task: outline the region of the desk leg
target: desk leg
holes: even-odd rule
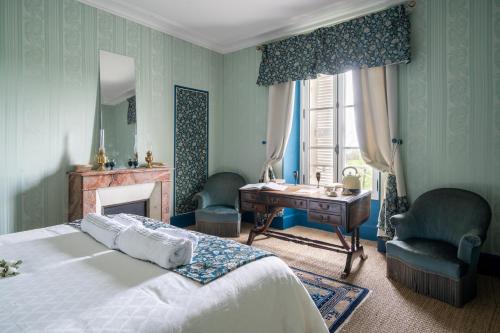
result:
[[[257,235],[267,231],[274,218],[279,212],[283,208],[275,207],[269,211],[267,219],[265,223],[261,226],[259,226],[256,221],[255,225],[250,232],[247,242],[247,245],[251,245],[253,243],[254,239]]]
[[[359,227],[353,230],[351,238],[351,247],[347,256],[346,263],[344,271],[341,275],[341,278],[344,279],[350,274],[352,266],[352,262],[358,257],[359,257],[363,260],[367,259],[367,255],[364,254],[363,246],[360,245],[359,237]]]
[[[345,239],[345,238],[340,229],[338,226],[334,226],[335,231],[337,235],[337,236],[341,242],[343,247],[348,251],[350,250],[350,247]]]
[[[360,245],[360,241],[359,228],[357,228],[356,237],[356,248],[358,252],[359,250],[360,255],[359,255],[362,260],[366,260],[368,257],[364,252],[363,246]]]

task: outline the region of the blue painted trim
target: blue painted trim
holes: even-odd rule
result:
[[[244,222],[251,222],[253,225],[254,219],[254,213],[252,212],[243,212],[241,216],[241,221]]]
[[[173,191],[173,216],[176,216],[176,197],[175,192],[176,186],[175,186],[177,175],[177,168],[175,164],[176,160],[176,137],[175,132],[176,134],[176,129],[177,99],[177,89],[184,89],[198,92],[207,93],[207,123],[206,127],[207,137],[206,147],[207,153],[207,159],[209,158],[209,109],[210,111],[209,102],[209,91],[191,88],[179,85],[174,85],[174,106],[173,104],[174,112],[174,168]],[[207,161],[206,174],[208,178],[209,168],[209,161]]]
[[[381,239],[378,239],[377,242],[377,251],[381,253],[386,253],[386,241]]]
[[[189,213],[181,214],[173,216],[170,219],[170,224],[174,226],[184,228],[195,224],[195,215],[194,211]]]
[[[279,216],[274,218],[272,224],[271,222],[271,227],[273,228],[282,230],[293,227],[300,224],[299,223],[300,219],[301,219],[304,212],[299,210],[287,208],[285,208],[284,211],[283,216]]]

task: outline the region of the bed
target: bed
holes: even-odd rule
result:
[[[0,236],[0,258],[13,259],[22,259],[21,275],[0,279],[0,332],[38,331],[143,332],[316,332],[328,332],[321,315],[305,289],[289,267],[279,258],[271,256],[247,264],[205,285],[150,263],[132,258],[118,251],[110,250],[86,234],[68,225],[59,225],[50,227]]]

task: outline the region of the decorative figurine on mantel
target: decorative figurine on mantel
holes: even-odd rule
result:
[[[137,158],[130,158],[128,161],[128,165],[130,168],[134,167],[132,168],[137,168],[138,164],[138,162]]]
[[[98,166],[97,171],[104,171],[106,170],[105,166],[107,162],[107,159],[104,148],[100,147],[98,153],[96,156],[95,160]]]
[[[100,144],[99,145],[99,150],[95,158],[95,160],[98,166],[97,171],[105,171],[106,169],[105,167],[107,162],[107,158],[105,153],[104,142],[104,129],[100,129],[100,136],[99,140]]]
[[[110,168],[111,172],[113,170],[116,164],[115,160],[112,158],[107,161],[109,162],[106,162],[105,166],[107,167],[105,168]]]
[[[146,168],[152,168],[153,166],[153,155],[151,150],[148,150],[146,153],[146,155],[145,160],[147,164],[146,163]]]

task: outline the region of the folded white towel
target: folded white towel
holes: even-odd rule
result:
[[[168,234],[168,235],[180,238],[186,238],[192,241],[193,245],[193,251],[198,246],[199,237],[190,231],[179,228],[166,228],[162,227],[154,230],[161,232]],[[128,226],[135,225],[142,226],[142,222],[135,218],[127,214],[121,213],[113,216],[113,220],[123,225]]]
[[[159,228],[155,230],[161,232],[162,232],[174,237],[190,239],[193,244],[193,251],[195,250],[198,244],[199,238],[198,236],[191,232],[183,229],[177,228]]]
[[[127,254],[138,259],[147,260],[167,269],[173,268],[182,265],[188,264],[192,261],[193,247],[191,240],[184,238],[174,237],[164,233],[138,226],[132,225],[117,236],[116,243],[117,247],[122,251]]]
[[[112,219],[117,222],[127,227],[131,226],[132,225],[142,226],[142,224],[139,220],[132,217],[126,214],[121,213],[121,214],[114,215]]]
[[[105,216],[94,214],[87,214],[83,219],[81,223],[81,229],[106,246],[111,249],[116,249],[115,240],[118,234],[124,230],[129,228]]]

